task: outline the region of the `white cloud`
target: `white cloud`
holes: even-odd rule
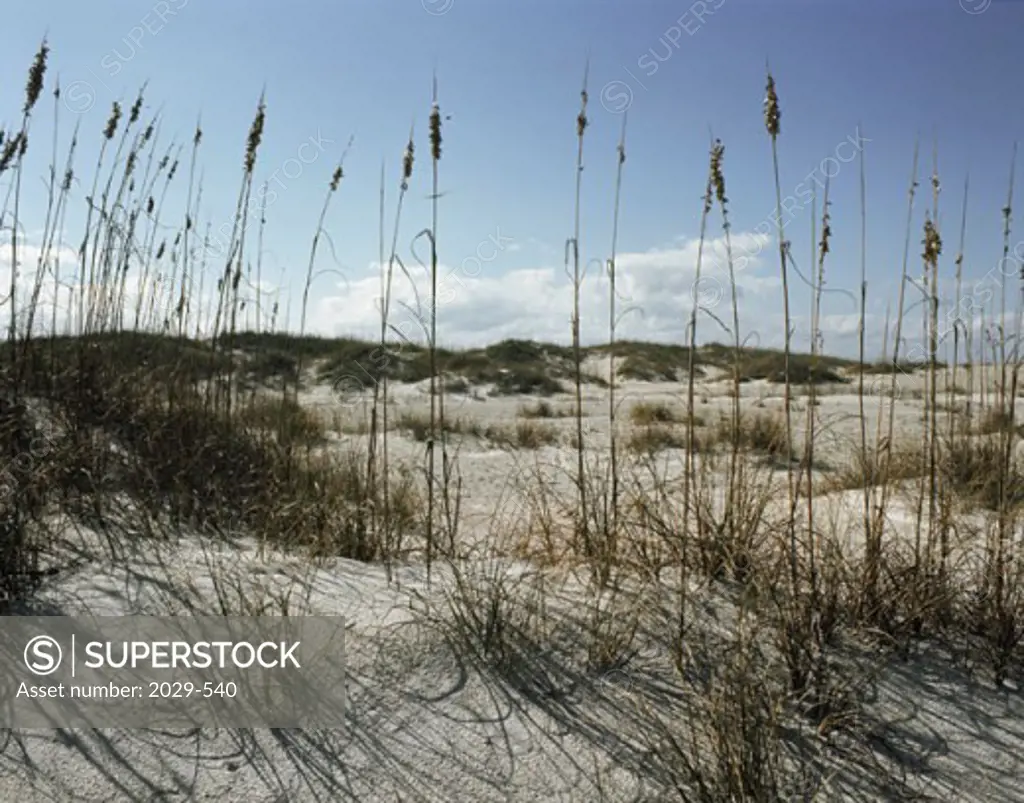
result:
[[[511,336],[566,343],[571,337],[572,284],[561,265],[508,270],[499,274],[473,275],[441,265],[438,283],[438,341],[453,346],[478,346]],[[625,338],[683,341],[694,299],[723,320],[731,319],[725,238],[705,241],[700,285],[694,290],[699,249],[698,240],[687,240],[671,247],[618,255],[616,262],[618,306],[623,315],[618,335]],[[373,337],[379,333],[380,282],[375,265],[365,276],[337,287],[335,293],[324,295],[310,308],[310,330],[330,335]],[[736,277],[744,335],[765,319],[766,297],[778,297],[779,279],[763,270],[760,254],[771,240],[763,235],[748,233],[733,236],[733,256],[747,255]],[[581,291],[581,339],[588,343],[607,341],[609,280],[603,267],[592,261],[587,267]],[[396,271],[393,289],[391,323],[410,339],[422,340],[422,330],[411,308],[416,308],[415,293],[405,276]],[[419,290],[421,310],[427,311],[429,284],[423,267],[409,268]],[[698,332],[702,339],[729,339],[709,316],[701,316]]]
[[[725,238],[706,239],[702,255],[697,239],[682,239],[664,247],[620,254],[617,259],[618,338],[681,343],[688,342],[688,328],[695,297],[703,311],[698,318],[698,341],[731,342],[731,294]],[[563,343],[571,341],[572,284],[561,263],[499,271],[476,260],[466,260],[461,268],[439,265],[438,330],[440,345],[455,347],[482,346],[509,337]],[[748,346],[781,347],[784,343],[781,286],[769,235],[738,233],[732,239],[741,335]],[[380,276],[376,265],[370,265],[363,275],[325,289],[326,277],[311,292],[306,323],[307,333],[331,336],[345,335],[376,339],[379,335]],[[855,356],[858,348],[859,300],[839,288],[826,287],[821,324],[825,353]],[[52,271],[46,269],[33,328],[40,334],[50,330],[56,296],[58,331],[66,331],[72,304],[77,310],[77,253],[67,246],[50,255],[50,263],[59,252],[62,285],[55,295]],[[391,325],[403,337],[424,343],[429,284],[425,267],[414,263],[408,269],[418,288],[423,324],[416,318],[417,298],[409,279],[396,268],[392,292]],[[581,339],[586,344],[607,342],[609,282],[604,264],[590,261],[581,290]],[[298,331],[301,313],[302,277],[288,284],[261,281],[263,328],[270,326],[273,302],[281,300],[275,328]],[[195,276],[190,302],[188,334],[195,334],[199,314],[201,335],[209,336],[216,309],[216,274],[208,271],[201,289]],[[793,348],[804,352],[810,348],[809,287],[790,274]],[[18,310],[27,309],[40,256],[40,246],[25,242],[19,246]],[[866,349],[869,360],[881,355],[885,322],[884,310],[869,308],[866,320]],[[5,292],[10,284],[10,248],[5,242],[0,248],[0,337],[4,335],[11,315]],[[143,292],[139,269],[133,266],[124,283],[125,326],[134,326],[136,305]],[[164,278],[151,316],[148,292],[141,318],[159,326],[175,305]],[[241,291],[246,302],[238,317],[238,328],[255,328],[256,286],[246,277]],[[903,353],[908,353],[920,338],[919,326],[904,326]],[[701,260],[701,282],[695,287],[698,256]],[[19,329],[27,322],[20,312]]]

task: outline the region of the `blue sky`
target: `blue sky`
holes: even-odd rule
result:
[[[785,226],[798,266],[807,271],[812,255],[810,193],[830,177],[833,247],[826,264],[825,349],[853,354],[860,263],[859,150],[865,150],[868,205],[869,349],[880,350],[887,302],[895,303],[905,235],[906,193],[915,138],[921,136],[920,190],[911,236],[911,274],[921,274],[920,244],[935,142],[938,150],[943,277],[953,277],[965,177],[970,174],[965,286],[981,305],[998,265],[1011,150],[1024,129],[1024,110],[1017,97],[1024,3],[1001,0],[803,1],[413,0],[268,3],[109,0],[96,4],[10,0],[0,44],[4,85],[0,121],[17,123],[27,67],[44,33],[52,49],[47,87],[58,77],[65,92],[57,134],[65,147],[75,121],[81,122],[74,209],[84,208],[102,127],[114,99],[128,106],[145,82],[145,116],[160,115],[159,149],[188,140],[202,115],[203,226],[230,223],[239,187],[245,138],[261,91],[267,88],[267,124],[255,176],[275,193],[268,209],[262,275],[290,300],[289,327],[296,330],[309,247],[330,175],[351,137],[344,178],[325,225],[334,248],[323,247],[317,265],[318,275],[311,288],[307,329],[318,333],[371,335],[376,328],[379,180],[386,161],[387,231],[392,229],[402,149],[414,123],[417,160],[398,243],[402,259],[414,267],[410,241],[430,222],[429,115],[432,72],[436,69],[445,124],[440,176],[440,337],[446,344],[473,345],[515,335],[567,342],[572,295],[562,267],[565,239],[572,235],[576,144],[575,123],[585,62],[589,56],[589,126],[585,138],[581,251],[585,262],[609,257],[617,144],[624,110],[629,111],[618,248],[624,306],[642,310],[623,319],[624,336],[682,342],[694,295],[721,317],[729,319],[719,212],[711,216],[705,282],[692,290],[710,131],[723,140],[734,246],[748,257],[739,277],[743,336],[771,346],[782,340],[773,167],[762,112],[766,58],[776,76],[783,111],[779,150]],[[54,104],[47,95],[34,120],[22,215],[27,236],[41,229]],[[607,285],[596,273],[585,283],[582,331],[587,342],[605,340]],[[176,225],[184,214],[185,157],[165,207],[164,222]],[[808,344],[807,289],[795,278],[796,343]],[[82,237],[82,216],[72,212],[65,240],[72,251]],[[411,314],[398,306],[393,322],[410,337],[419,335]],[[709,316],[701,316],[701,339],[729,339]],[[411,302],[413,294],[401,283],[396,297]],[[256,262],[256,240],[251,236],[247,258]]]

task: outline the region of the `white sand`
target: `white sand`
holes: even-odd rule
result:
[[[649,748],[653,731],[637,717],[641,699],[672,723],[672,699],[650,689],[672,680],[672,670],[654,650],[660,625],[648,621],[636,640],[638,653],[627,666],[593,677],[523,688],[475,665],[444,641],[450,573],[441,566],[428,590],[420,561],[396,569],[396,583],[388,584],[384,567],[337,559],[312,567],[296,557],[259,556],[251,543],[215,548],[186,533],[178,543],[143,544],[132,557],[100,558],[97,535],[69,528],[67,549],[93,555],[87,563],[41,595],[52,612],[153,613],[186,611],[181,596],[197,609],[214,609],[214,576],[236,575],[249,603],[274,596],[269,587],[292,586],[290,613],[341,614],[348,619],[349,708],[347,728],[322,732],[294,730],[233,732],[39,731],[11,733],[0,766],[0,801],[230,800],[237,801],[648,801],[679,799]],[[870,746],[826,745],[809,732],[801,736],[832,778],[819,800],[897,800],[895,790],[877,785],[881,773],[903,775],[908,791],[941,801],[1024,801],[1024,699],[1012,683],[998,690],[937,645],[924,646],[907,661],[851,645],[848,659],[857,662],[872,693],[864,710],[877,737]],[[456,436],[463,486],[463,551],[514,552],[514,522],[529,512],[520,492],[539,470],[569,500],[574,453],[565,445],[528,452],[497,448],[477,438]],[[819,450],[829,462],[840,461],[861,432],[855,385],[824,390],[818,412]],[[478,398],[448,396],[449,414],[489,425],[516,425],[516,410],[529,399],[488,398],[483,388]],[[628,383],[620,391],[624,412],[639,400],[664,400],[683,409],[685,388],[677,384]],[[858,492],[819,499],[820,507],[857,546]],[[698,388],[698,413],[708,419],[729,409],[728,381],[712,378]],[[329,391],[318,387],[303,398],[333,420],[350,423],[361,414],[361,403],[343,408]],[[607,438],[604,391],[588,387],[587,439],[596,447]],[[906,438],[920,432],[920,416],[911,397],[918,378],[903,379],[897,431]],[[724,590],[694,589],[695,608],[714,620],[734,609]],[[780,387],[754,382],[744,386],[745,409],[761,398],[767,410],[781,409]],[[572,611],[580,597],[575,579],[553,574],[548,593]],[[426,409],[424,386],[393,388],[398,409]],[[402,438],[394,440],[395,461],[420,462],[424,446]],[[511,577],[530,571],[523,563],[496,564],[492,559],[473,571]],[[664,471],[678,473],[683,455],[677,451],[661,457]],[[911,514],[897,498],[891,518],[908,528]],[[342,433],[331,448],[360,443],[363,436]],[[569,435],[575,426],[571,418],[546,421]],[[873,437],[876,405],[868,408],[869,437]],[[571,402],[566,396],[552,401],[557,408]]]

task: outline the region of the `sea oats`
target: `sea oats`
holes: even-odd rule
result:
[[[40,96],[43,86],[49,49],[45,38],[40,46],[30,70],[26,86],[26,99],[23,111],[25,115],[29,114]]]
[[[922,256],[926,263],[930,265],[934,265],[941,254],[942,248],[942,241],[938,231],[930,218],[926,218],[924,226],[924,238],[922,242],[924,249]]]
[[[103,135],[106,140],[111,140],[115,134],[122,114],[120,104],[116,101],[113,102],[111,112],[106,124]]]
[[[143,93],[141,89],[140,92],[130,109],[128,123],[129,127],[138,121],[141,111],[143,99]]]
[[[256,114],[250,128],[247,143],[245,159],[245,173],[252,174],[255,165],[256,154],[262,139],[265,121],[265,104],[263,98],[261,97]]]
[[[588,93],[586,89],[581,91],[581,110],[577,117],[577,135],[581,138],[589,123],[586,111],[588,100]]]
[[[712,178],[715,190],[715,195],[719,203],[724,207],[727,203],[724,176],[722,169],[722,161],[724,154],[724,146],[720,139],[716,139],[712,150],[711,159],[711,166]]]
[[[764,112],[766,128],[769,134],[772,138],[776,138],[780,132],[780,122],[781,116],[774,78],[769,72],[767,76],[766,96],[764,102]]]
[[[822,234],[819,246],[819,255],[822,260],[830,251],[830,239],[832,232],[830,223],[831,219],[830,211],[831,201],[826,200],[825,205],[825,209],[822,220]]]
[[[432,108],[429,120],[429,133],[431,145],[432,157],[434,161],[439,161],[441,157],[442,134],[441,131],[441,115],[438,103],[436,101],[432,104]]]
[[[402,189],[407,191],[409,180],[412,174],[415,156],[415,147],[411,132],[403,157]]]
[[[1,152],[0,150],[0,173],[4,172],[10,165],[15,155],[17,155],[21,147],[22,134],[19,132],[12,138],[8,138],[4,144]]]

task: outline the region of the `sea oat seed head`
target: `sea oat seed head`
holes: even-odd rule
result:
[[[411,177],[414,163],[415,147],[411,135],[403,156],[403,172],[402,189],[408,189],[408,182]]]
[[[822,236],[820,242],[820,258],[823,259],[830,251],[830,245],[829,243],[832,232],[830,224],[830,215],[829,208],[831,205],[831,201],[826,201],[822,222]]]
[[[716,139],[711,154],[711,171],[717,200],[724,207],[727,202],[724,175],[722,169],[722,160],[724,156],[724,146],[720,139]]]
[[[923,258],[927,264],[935,266],[942,251],[942,242],[939,233],[930,218],[926,218],[924,226],[924,238],[923,243],[924,247]]]
[[[248,175],[252,173],[255,165],[256,153],[261,142],[265,120],[265,104],[261,96],[256,115],[252,123],[248,137],[245,159],[245,171]]]
[[[23,135],[19,132],[12,138],[8,138],[4,144],[2,152],[0,152],[0,173],[3,173],[10,165],[14,157],[20,149],[20,142]]]
[[[120,105],[116,100],[112,105],[111,113],[106,124],[103,135],[108,141],[112,139],[115,133],[122,114]]]
[[[26,100],[23,111],[25,115],[29,114],[37,101],[42,91],[49,49],[45,38],[39,48],[29,72],[26,88]]]
[[[588,99],[588,92],[584,89],[581,93],[581,110],[578,115],[577,120],[577,133],[578,137],[582,137],[588,125],[588,120],[586,110]]]
[[[773,76],[769,72],[767,76],[766,96],[764,102],[764,111],[766,128],[770,136],[774,138],[778,136],[780,132],[780,123],[781,115],[779,107],[779,103]]]
[[[138,119],[140,115],[143,99],[142,91],[140,92],[130,109],[128,125],[133,125]]]
[[[441,146],[442,142],[441,125],[441,115],[438,103],[436,101],[432,104],[432,108],[429,120],[430,137],[432,157],[434,161],[439,161],[441,157]]]

